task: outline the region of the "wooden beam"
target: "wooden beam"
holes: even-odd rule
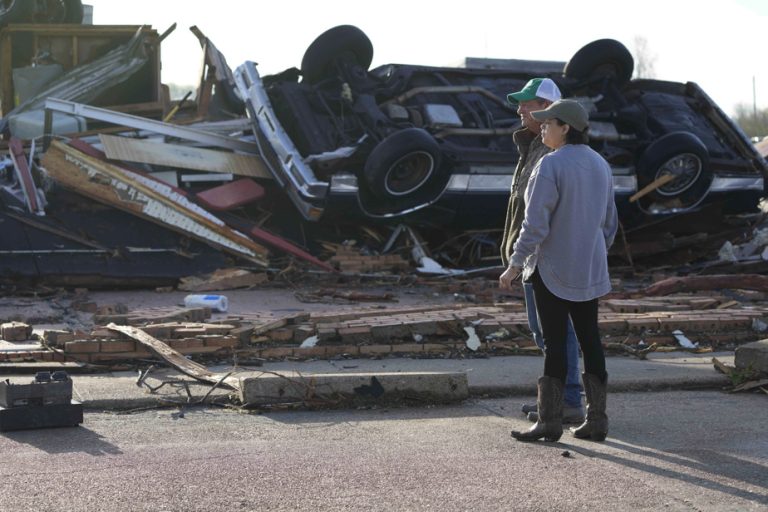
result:
[[[634,202],[646,195],[675,179],[677,176],[670,174],[665,174],[647,185],[629,198],[629,203]]]

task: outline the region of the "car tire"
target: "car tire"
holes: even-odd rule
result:
[[[614,78],[618,86],[622,86],[630,81],[634,68],[634,60],[630,52],[621,42],[611,39],[600,39],[587,44],[575,53],[565,66],[563,72],[566,77],[581,80],[595,79],[610,76]]]
[[[382,200],[401,200],[430,201],[444,189],[446,172],[442,167],[442,155],[439,145],[432,135],[420,128],[406,128],[390,135],[379,143],[369,154],[364,167],[364,180],[372,194]]]
[[[303,57],[301,65],[301,73],[307,83],[315,84],[333,75],[333,64],[338,59],[351,59],[366,72],[372,62],[373,54],[373,47],[371,41],[363,31],[353,25],[341,25],[328,30],[316,38],[307,49]]]
[[[0,0],[0,26],[3,26],[14,23],[22,23],[29,20],[33,12],[34,4],[28,0]]]
[[[645,150],[638,161],[637,168],[638,191],[665,174],[677,174],[677,178],[646,195],[642,204],[675,202],[676,208],[689,209],[699,204],[707,194],[713,178],[710,167],[708,150],[702,141],[695,135],[689,132],[674,132],[665,135],[651,143]]]

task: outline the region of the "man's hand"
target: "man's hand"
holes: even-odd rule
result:
[[[499,284],[501,289],[511,290],[512,286],[512,282],[520,277],[522,270],[522,266],[509,266],[502,274],[499,279]]]

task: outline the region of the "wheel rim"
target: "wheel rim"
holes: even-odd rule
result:
[[[389,169],[385,177],[384,184],[386,190],[389,195],[396,196],[403,196],[413,192],[422,186],[430,177],[434,171],[435,161],[433,156],[429,153],[425,151],[418,151],[407,154],[396,161]]]
[[[655,176],[655,180],[666,175],[672,175],[676,178],[660,187],[656,191],[663,196],[675,196],[684,192],[693,186],[702,174],[703,165],[701,159],[696,155],[692,153],[683,153],[676,156],[669,160],[660,167]]]

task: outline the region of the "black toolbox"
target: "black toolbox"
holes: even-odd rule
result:
[[[0,382],[0,432],[28,429],[76,426],[83,422],[83,408],[81,404],[72,400],[72,380],[64,371],[57,371],[52,374],[48,372],[38,372],[33,382],[29,384],[14,384],[7,380]]]

